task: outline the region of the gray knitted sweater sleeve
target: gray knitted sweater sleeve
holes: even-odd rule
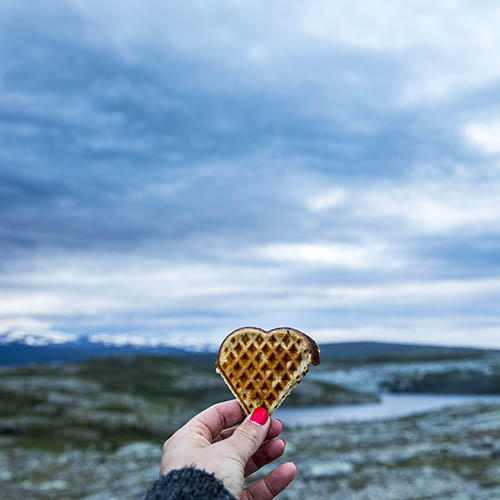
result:
[[[225,488],[222,482],[213,475],[193,467],[187,467],[185,468],[171,471],[167,474],[160,477],[153,485],[143,500],[236,500],[234,496]]]

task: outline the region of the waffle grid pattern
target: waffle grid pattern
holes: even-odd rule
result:
[[[275,330],[268,333],[257,330],[243,329],[229,336],[223,343],[219,352],[218,370],[234,394],[242,404],[247,413],[251,413],[255,408],[261,406],[266,407],[270,414],[276,410],[294,387],[308,371],[308,366],[311,361],[311,350],[300,334],[296,333],[291,329]]]

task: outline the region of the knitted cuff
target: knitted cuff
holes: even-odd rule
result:
[[[221,481],[213,475],[201,470],[190,466],[185,468],[171,471],[167,474],[160,477],[153,485],[146,495],[145,500],[236,500],[234,496],[226,489]]]

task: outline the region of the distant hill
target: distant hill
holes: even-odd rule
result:
[[[476,348],[454,347],[427,345],[374,342],[349,342],[322,344],[320,345],[322,362],[382,362],[409,361],[429,361],[451,359],[475,359],[491,355],[500,351]]]
[[[44,339],[43,344],[31,345],[22,339],[11,342],[0,339],[0,366],[11,366],[32,363],[42,363],[58,361],[73,361],[106,356],[126,354],[153,354],[170,355],[182,358],[187,361],[195,361],[203,365],[212,365],[216,360],[216,353],[213,347],[207,346],[181,348],[165,344],[152,345],[137,343],[119,343],[92,341],[88,337],[82,336],[73,341],[65,342],[51,342]],[[425,361],[451,359],[477,359],[500,351],[496,351],[481,349],[447,347],[412,344],[404,344],[377,342],[342,342],[321,344],[322,368],[334,363],[342,362],[353,364],[368,362]]]
[[[40,346],[32,346],[20,343],[15,343],[4,345],[0,345],[0,366],[9,366],[26,364],[31,363],[42,363],[58,361],[64,362],[75,361],[91,358],[113,355],[136,353],[144,353],[178,355],[183,355],[187,352],[178,348],[165,346],[155,347],[139,347],[132,345],[117,346],[99,343],[83,342],[72,342],[61,344],[52,344]]]

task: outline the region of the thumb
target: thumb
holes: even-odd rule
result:
[[[225,441],[236,453],[237,458],[241,461],[243,467],[248,460],[259,448],[265,439],[271,422],[268,412],[265,408],[259,407],[252,412],[234,432],[231,437]]]

